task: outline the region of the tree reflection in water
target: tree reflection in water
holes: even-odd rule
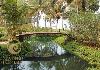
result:
[[[41,61],[35,62],[31,62],[30,67],[31,68],[34,70],[85,70],[86,69],[86,65],[87,65],[85,61],[83,61],[76,57],[69,57],[71,58],[67,58],[53,61],[46,61],[48,62],[43,61],[39,62]]]
[[[30,59],[28,62],[27,58],[29,57],[26,57],[27,62],[26,60],[25,62],[23,58],[23,61],[16,67],[13,63],[12,65],[8,65],[5,67],[1,69],[3,70],[13,70],[15,66],[16,69],[14,70],[86,70],[86,69],[88,65],[89,64],[85,61],[81,59],[76,56],[72,55],[73,54],[68,53],[68,51],[66,51],[57,44],[55,43],[49,42],[45,43],[41,42],[34,42],[32,46],[32,54],[28,55],[30,56],[35,56],[35,58],[33,57],[31,62]],[[69,54],[67,56],[66,52],[67,53]]]
[[[32,45],[33,49],[33,55],[36,56],[43,56],[41,57],[45,56],[43,57],[51,56],[60,55],[65,53],[65,50],[58,45],[58,44],[51,42],[44,43],[42,42],[36,42]]]

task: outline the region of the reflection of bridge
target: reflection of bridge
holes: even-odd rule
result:
[[[50,61],[57,60],[65,58],[68,58],[74,55],[68,52],[60,55],[51,56],[47,57],[35,57],[37,56],[27,57],[22,60],[24,61]]]
[[[66,33],[56,32],[27,32],[23,33],[15,36],[19,39],[19,41],[23,42],[23,40],[31,36],[31,35],[40,36],[49,36],[62,35],[68,35]]]

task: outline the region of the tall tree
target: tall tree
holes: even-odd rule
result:
[[[6,26],[8,33],[9,39],[13,40],[16,39],[16,29],[18,29],[19,25],[21,25],[24,21],[23,20],[25,19],[25,15],[27,12],[27,6],[26,5],[18,6],[17,1],[18,0],[5,0],[4,3],[3,8],[5,15],[4,16],[6,20]]]

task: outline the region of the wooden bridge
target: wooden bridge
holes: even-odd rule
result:
[[[32,35],[54,35],[61,34],[65,34],[67,33],[55,32],[24,32],[21,34],[15,35],[18,36],[22,36],[20,35],[25,36],[26,36],[29,35],[27,36]]]
[[[16,35],[16,37],[20,40],[18,41],[23,42],[24,39],[28,38],[33,35],[36,36],[49,36],[62,35],[68,35],[66,33],[58,32],[27,32],[20,34]]]

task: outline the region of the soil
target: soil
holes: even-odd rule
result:
[[[10,42],[6,41],[0,41],[0,44],[8,44]]]

